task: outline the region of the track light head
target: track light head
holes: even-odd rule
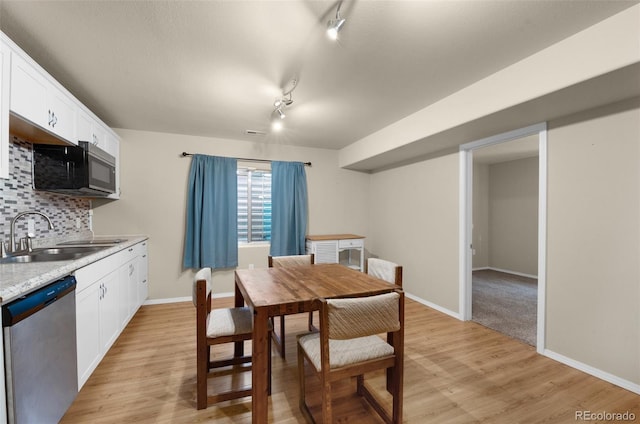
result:
[[[327,34],[330,39],[334,41],[338,39],[338,33],[346,21],[346,19],[342,18],[340,14],[340,9],[342,5],[342,1],[340,1],[337,7],[336,11],[336,15],[334,20],[329,20],[327,26]]]
[[[338,33],[346,21],[347,20],[343,18],[339,18],[339,13],[336,18],[336,20],[329,20],[328,23],[327,34],[330,39],[335,41],[338,37]]]
[[[280,119],[284,119],[286,116],[283,111],[282,108],[278,107],[280,108],[276,108],[276,111]]]

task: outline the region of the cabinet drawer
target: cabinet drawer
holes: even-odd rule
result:
[[[364,243],[363,239],[345,239],[343,240],[339,240],[338,243],[338,248],[340,249],[353,248],[363,248]]]

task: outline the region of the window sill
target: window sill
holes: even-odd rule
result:
[[[245,242],[239,242],[238,244],[238,248],[242,248],[261,247],[266,247],[270,246],[270,242],[266,241],[262,241],[264,242],[249,242],[251,243]]]

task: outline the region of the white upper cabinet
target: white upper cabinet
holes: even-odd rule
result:
[[[0,178],[9,178],[9,133],[28,141],[36,143],[72,144],[77,145],[79,141],[85,141],[97,146],[116,158],[116,193],[108,197],[114,199],[119,199],[119,136],[70,93],[11,40],[0,31]]]
[[[104,150],[113,155],[113,154],[106,149],[106,130],[103,125],[91,116],[81,108],[77,108],[77,141],[81,141],[88,142]]]
[[[76,144],[75,135],[75,129],[76,107],[73,100],[65,93],[57,87],[36,67],[18,54],[14,52],[11,58],[11,85],[10,108],[12,113],[50,132],[71,143]]]
[[[9,95],[10,83],[9,79],[10,75],[10,51],[7,45],[0,39],[0,178],[9,179]]]
[[[75,120],[76,114],[76,106],[73,100],[64,93],[50,85],[47,95],[48,113],[50,113],[50,118],[51,122],[49,130],[71,143],[76,144],[75,136],[76,126]]]
[[[10,108],[13,113],[44,128],[48,127],[47,103],[47,81],[40,73],[18,55],[14,54],[12,58],[11,73],[11,95]]]

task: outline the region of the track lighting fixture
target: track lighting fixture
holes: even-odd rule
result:
[[[292,94],[297,85],[297,79],[293,79],[291,83],[291,88],[284,93],[282,97],[278,98],[274,101],[274,110],[272,114],[272,119],[271,124],[272,130],[277,131],[282,130],[283,126],[282,120],[286,117],[284,110],[293,103]]]
[[[340,10],[342,3],[342,1],[339,2],[336,12],[335,20],[329,20],[327,26],[327,34],[330,39],[335,41],[338,37],[338,33],[344,24],[346,19],[342,18],[340,14]]]

